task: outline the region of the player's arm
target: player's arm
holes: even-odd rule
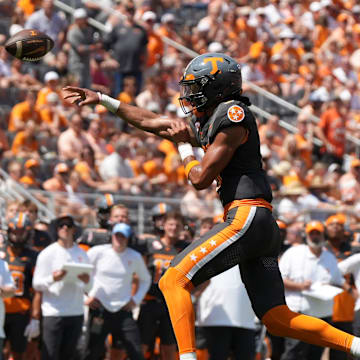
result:
[[[173,120],[163,117],[159,117],[159,115],[147,110],[121,102],[120,101],[103,94],[98,93],[88,89],[73,87],[65,87],[64,91],[68,94],[63,97],[70,100],[73,103],[77,103],[79,106],[95,104],[99,103],[103,105],[110,111],[117,115],[130,124],[144,131],[150,132],[161,137],[172,140],[171,136],[168,131]],[[184,122],[188,132],[187,141],[191,143],[195,146],[198,146],[194,135],[189,125]]]
[[[185,172],[188,178],[196,189],[199,190],[209,187],[216,178],[227,165],[232,157],[237,148],[247,140],[248,130],[244,127],[239,125],[226,128],[220,131],[216,136],[214,141],[207,150],[201,162],[197,161],[192,151],[191,144],[185,142],[186,136],[186,130],[182,124],[178,122],[173,122],[168,132],[172,135],[173,141],[177,142],[180,155],[183,161],[185,168]]]

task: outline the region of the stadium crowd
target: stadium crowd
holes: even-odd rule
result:
[[[356,256],[337,268],[334,259],[343,260],[359,249],[360,165],[359,150],[345,135],[360,138],[360,2],[353,0],[298,1],[294,0],[205,0],[201,1],[149,0],[128,1],[124,0],[62,0],[77,10],[71,15],[65,13],[50,0],[0,0],[0,166],[10,174],[0,180],[0,196],[4,205],[2,213],[2,257],[8,264],[0,262],[1,276],[0,293],[4,300],[5,332],[0,332],[6,358],[37,358],[41,347],[43,359],[64,359],[77,346],[86,359],[109,356],[113,359],[123,358],[125,349],[134,360],[162,352],[163,359],[175,358],[176,348],[163,301],[156,291],[157,265],[162,271],[178,251],[221,219],[223,209],[216,196],[215,187],[198,192],[188,185],[177,149],[172,143],[134,129],[101,106],[79,108],[64,101],[61,89],[67,85],[89,87],[168,117],[185,117],[178,103],[179,91],[178,82],[190,57],[164,42],[163,35],[199,53],[224,52],[237,59],[242,68],[244,93],[257,105],[272,113],[268,119],[258,117],[262,156],[274,194],[274,211],[284,235],[283,251],[280,266],[294,310],[319,316],[359,336],[358,263]],[[211,360],[220,360],[214,340],[225,334],[225,328],[241,329],[234,336],[245,339],[238,348],[230,339],[221,346],[232,346],[235,359],[255,356],[255,324],[241,287],[226,295],[225,284],[240,283],[239,274],[229,273],[198,290],[199,332],[199,356],[207,356],[202,349],[208,348]],[[7,39],[24,28],[35,28],[48,34],[55,42],[54,49],[39,63],[27,63],[11,57],[3,47]],[[105,246],[116,265],[118,260],[111,251],[125,251],[117,242],[128,241],[136,278],[122,273],[124,296],[113,295],[113,304],[97,281],[108,273],[96,246]],[[145,234],[135,234],[136,219],[129,218],[128,209],[111,198],[110,194],[178,199],[181,215],[161,205],[152,208],[154,227]],[[62,263],[46,261],[45,248],[59,254],[65,251],[68,261],[79,256],[96,267],[94,273],[70,284],[63,279]],[[272,359],[319,358],[320,351],[271,336]],[[344,286],[344,291],[319,311],[302,292],[318,281]],[[40,203],[50,207],[49,193],[57,219],[37,218],[38,209],[34,203],[12,199],[18,184],[29,190]],[[298,115],[290,114],[257,94],[247,80],[302,108]],[[298,267],[315,266],[313,256],[319,259],[318,267],[331,267],[331,277],[298,274],[291,256],[304,261]],[[231,306],[220,313],[212,312],[232,297],[247,309],[245,318]],[[155,287],[151,286],[137,252],[143,255]],[[88,326],[83,332],[83,291],[88,292],[85,309]],[[289,133],[281,125],[282,120],[296,126],[297,134]],[[313,252],[311,232],[325,248]],[[68,325],[75,334],[62,340],[53,333],[67,332]],[[90,17],[103,24],[102,30],[87,23]],[[164,213],[169,213],[168,228],[161,221]],[[343,359],[340,354],[331,351],[330,359]],[[26,247],[15,245],[26,238]],[[161,346],[153,342],[160,334]],[[129,315],[134,308],[137,322]],[[15,282],[16,291],[9,275],[9,269]],[[99,193],[96,202],[90,194]],[[154,324],[161,324],[156,335]],[[26,284],[26,292],[18,286]]]

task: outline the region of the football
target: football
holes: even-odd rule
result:
[[[22,30],[14,35],[7,41],[5,45],[5,49],[13,56],[21,60],[26,61],[38,61],[52,49],[54,45],[54,41],[50,37],[43,33],[37,30],[27,29]]]

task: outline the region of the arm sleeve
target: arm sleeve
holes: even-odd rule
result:
[[[38,291],[49,291],[50,286],[54,283],[53,274],[52,276],[51,256],[47,253],[41,252],[37,259],[34,273],[33,278],[33,288]]]
[[[338,263],[338,267],[342,274],[346,274],[353,273],[360,267],[360,254],[355,254]]]
[[[147,269],[144,261],[140,254],[139,255],[138,253],[136,265],[137,263],[136,272],[137,276],[138,274],[139,281],[139,285],[138,289],[136,293],[133,297],[133,299],[136,304],[140,304],[150,286],[151,281],[151,277],[150,274]]]

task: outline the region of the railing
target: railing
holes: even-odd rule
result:
[[[25,199],[29,200],[35,204],[38,208],[40,214],[40,218],[45,218],[49,220],[55,218],[55,214],[54,207],[48,206],[45,205],[36,198],[29,190],[24,188],[21,184],[14,181],[11,181],[11,187],[6,187],[5,191],[1,190],[0,194],[3,199],[7,198],[8,199],[25,200]],[[0,168],[0,176],[3,178],[4,182],[11,180],[10,176],[7,172]]]
[[[149,227],[150,217],[150,211],[153,206],[161,202],[168,204],[177,209],[180,205],[180,199],[159,197],[139,196],[115,194],[114,197],[116,203],[121,203],[127,206],[129,209],[131,223],[135,225],[139,234],[143,233]],[[47,206],[54,209],[56,208],[56,198],[69,199],[70,198],[68,193],[52,191],[51,192],[40,190],[29,190],[33,198],[40,196],[47,199]],[[88,207],[96,212],[97,210],[94,206],[95,200],[104,194],[98,193],[76,193],[76,196],[82,199]],[[79,203],[78,208],[82,207]],[[76,212],[80,214],[80,211]]]

